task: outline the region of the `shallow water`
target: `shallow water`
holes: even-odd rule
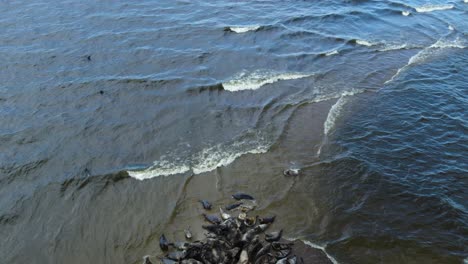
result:
[[[0,55],[0,183],[0,233],[3,237],[0,258],[10,263],[138,263],[143,255],[158,255],[157,239],[163,231],[171,239],[183,239],[182,230],[189,224],[201,236],[198,198],[210,199],[217,205],[228,203],[231,193],[240,190],[254,194],[259,202],[259,214],[278,214],[277,227],[284,227],[286,235],[321,246],[337,263],[461,263],[468,258],[468,158],[468,91],[468,6],[465,2],[423,1],[398,2],[378,1],[163,1],[128,1],[116,4],[91,1],[62,1],[0,2]],[[287,179],[281,173],[286,168],[301,168],[301,177]]]

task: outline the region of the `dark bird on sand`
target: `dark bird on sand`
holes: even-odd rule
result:
[[[212,205],[209,201],[205,200],[199,200],[199,201],[202,205],[204,209],[209,210],[211,210],[212,206]]]
[[[248,194],[244,193],[235,193],[237,194],[233,194],[232,197],[237,200],[254,200],[256,199],[252,196]]]
[[[169,243],[164,234],[162,234],[159,240],[159,243],[160,247],[163,251],[167,251],[169,247]]]

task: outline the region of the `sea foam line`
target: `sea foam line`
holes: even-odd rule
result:
[[[400,50],[405,49],[409,49],[417,47],[418,46],[412,45],[410,45],[406,43],[400,44],[402,43],[388,43],[384,41],[376,42],[369,41],[365,40],[362,40],[358,39],[357,41],[356,39],[356,44],[368,47],[376,47],[377,51],[385,52],[386,51]]]
[[[374,46],[379,44],[377,43],[373,43],[366,40],[357,39],[356,42],[357,44],[369,47]]]
[[[423,49],[409,59],[408,63],[403,67],[398,69],[396,73],[388,80],[384,84],[391,82],[397,77],[404,71],[412,65],[424,62],[427,58],[434,54],[435,50],[440,50],[448,48],[457,48],[462,49],[466,48],[462,41],[458,38],[452,41],[440,39],[436,42],[430,46]]]
[[[338,100],[335,103],[330,109],[326,119],[324,123],[324,137],[317,151],[317,155],[320,155],[323,147],[328,141],[328,136],[330,132],[335,126],[337,120],[339,116],[340,116],[344,106],[348,101],[350,96],[351,96],[364,92],[364,90],[360,90],[354,89],[353,90],[344,92],[340,95]]]
[[[229,27],[230,30],[236,33],[243,33],[251,31],[254,31],[260,28],[260,26],[258,25],[251,25],[249,26],[235,26]]]
[[[342,111],[345,104],[346,104],[347,100],[348,97],[346,95],[342,95],[332,107],[331,107],[324,124],[324,134],[328,136],[329,133],[335,126],[336,121],[340,115],[341,111]]]
[[[326,53],[325,52],[325,56],[330,56],[339,54],[339,51],[337,50],[332,50],[334,51],[330,51]]]
[[[282,73],[273,71],[263,70],[256,70],[256,71],[249,73],[245,71],[242,72],[233,77],[231,80],[222,83],[224,90],[231,91],[231,92],[245,90],[255,90],[267,84],[275,83],[275,82],[283,80],[287,80],[298,79],[313,76],[313,74],[298,73],[296,72]]]
[[[301,241],[305,244],[312,248],[318,249],[325,253],[325,254],[330,261],[334,264],[339,264],[337,260],[333,257],[330,255],[329,255],[324,246],[319,246],[321,245],[316,244],[304,239],[298,238],[286,238],[285,236],[285,239],[292,242],[296,240],[300,240]]]
[[[445,10],[449,10],[454,8],[454,5],[452,4],[447,4],[439,5],[427,4],[429,5],[418,6],[420,7],[415,7],[415,10],[420,13],[424,13],[428,12]]]
[[[164,156],[159,160],[154,162],[152,167],[142,170],[127,170],[129,176],[139,180],[143,180],[161,176],[168,176],[190,172],[191,171],[195,174],[199,174],[217,169],[215,168],[226,166],[230,164],[240,157],[247,154],[255,154],[266,153],[271,145],[260,139],[250,141],[241,141],[228,145],[218,144],[214,146],[203,149],[199,152],[194,154],[189,157],[182,160],[170,157],[177,157],[175,153],[169,157]]]

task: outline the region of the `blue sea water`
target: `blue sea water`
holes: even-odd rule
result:
[[[9,263],[112,263],[137,263],[144,254],[158,255],[157,238],[162,231],[177,239],[186,226],[200,221],[194,204],[201,196],[221,205],[233,191],[241,190],[252,193],[261,200],[260,210],[276,213],[287,234],[320,246],[337,263],[462,263],[468,259],[468,89],[468,4],[463,1],[268,1],[118,1],[0,1],[0,176],[0,233],[3,237],[0,258]],[[281,175],[285,168],[300,168],[301,176],[293,179]]]

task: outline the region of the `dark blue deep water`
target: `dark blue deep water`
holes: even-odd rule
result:
[[[229,194],[239,190],[254,194],[259,202],[259,212],[275,213],[288,238],[296,238],[323,249],[333,263],[468,263],[468,0],[432,1],[333,0],[329,1],[204,1],[192,0],[124,1],[51,1],[0,1],[0,203],[0,263],[139,263],[143,255],[159,255],[158,238],[162,231],[172,239],[182,239],[185,226],[192,225],[196,237],[202,237],[200,211],[197,202],[201,197],[220,205],[229,201]],[[286,178],[282,172],[288,168],[300,169],[300,177]]]

